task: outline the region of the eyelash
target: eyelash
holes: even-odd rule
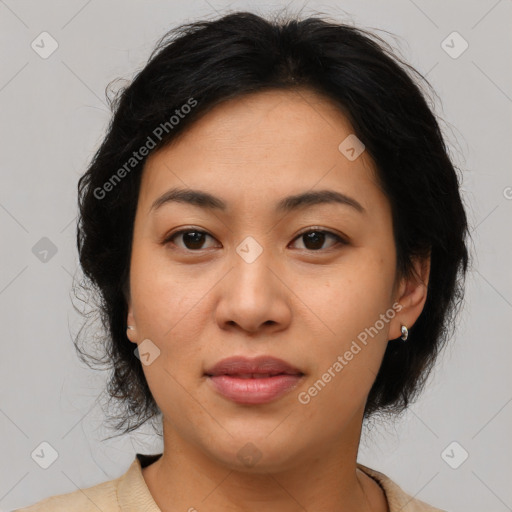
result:
[[[317,227],[311,227],[304,231],[303,231],[296,236],[293,241],[297,240],[301,237],[309,233],[319,233],[331,236],[336,239],[337,243],[329,249],[320,249],[316,250],[304,249],[299,249],[314,253],[318,253],[327,251],[334,248],[338,245],[348,245],[348,241],[336,233]],[[165,245],[172,243],[176,248],[176,245],[172,240],[178,236],[183,234],[192,232],[207,235],[214,239],[214,237],[207,232],[196,228],[190,227],[172,233],[165,237],[161,244]],[[177,249],[189,252],[199,252],[204,249],[195,250],[186,248],[177,247]]]

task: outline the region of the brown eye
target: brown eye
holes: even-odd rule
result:
[[[321,250],[325,242],[329,237],[335,239],[335,242],[345,244],[346,242],[341,237],[334,233],[327,231],[314,229],[304,232],[297,237],[296,240],[303,239],[304,248],[308,250],[315,251]]]
[[[295,240],[303,240],[303,247],[298,248],[317,252],[328,249],[339,244],[347,244],[346,240],[336,234],[329,231],[318,229],[311,229],[300,234]],[[188,228],[176,232],[168,236],[163,242],[164,245],[170,243],[180,249],[192,251],[199,251],[203,249],[208,249],[204,245],[207,238],[215,239],[205,231]],[[325,248],[324,245],[329,238],[333,239],[336,242],[329,247]],[[175,243],[174,239],[181,240],[181,243]]]
[[[191,229],[186,229],[174,233],[165,240],[164,243],[172,242],[174,246],[175,245],[180,248],[193,251],[197,250],[204,249],[203,245],[207,236],[213,239],[209,234],[203,231]],[[174,243],[173,240],[181,236],[182,243],[184,247]]]

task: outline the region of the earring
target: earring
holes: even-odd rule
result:
[[[404,341],[406,341],[408,337],[408,330],[406,326],[405,325],[401,325],[401,334],[402,332],[401,339]]]
[[[131,330],[135,330],[135,327],[130,325],[129,326],[128,324],[127,329]]]

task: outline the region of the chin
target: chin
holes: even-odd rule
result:
[[[267,433],[262,433],[260,428],[259,435],[252,437],[246,434],[240,437],[228,435],[224,445],[216,441],[215,452],[211,453],[212,445],[204,447],[210,451],[210,456],[218,463],[233,471],[250,473],[255,474],[276,473],[290,469],[297,466],[299,455],[297,443],[287,443],[286,439],[291,440],[293,436],[280,437],[274,432],[271,439]]]

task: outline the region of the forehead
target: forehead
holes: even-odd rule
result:
[[[225,198],[226,202],[261,203],[271,199],[273,205],[280,197],[307,190],[332,188],[352,196],[358,196],[358,201],[364,205],[384,199],[378,186],[373,161],[364,151],[357,159],[351,161],[339,149],[340,144],[354,133],[350,123],[337,106],[328,99],[308,89],[291,90],[271,90],[238,97],[219,104],[188,127],[176,140],[149,156],[146,161],[141,186],[140,201],[148,211],[155,198],[168,189],[176,187],[207,190],[216,196]]]

